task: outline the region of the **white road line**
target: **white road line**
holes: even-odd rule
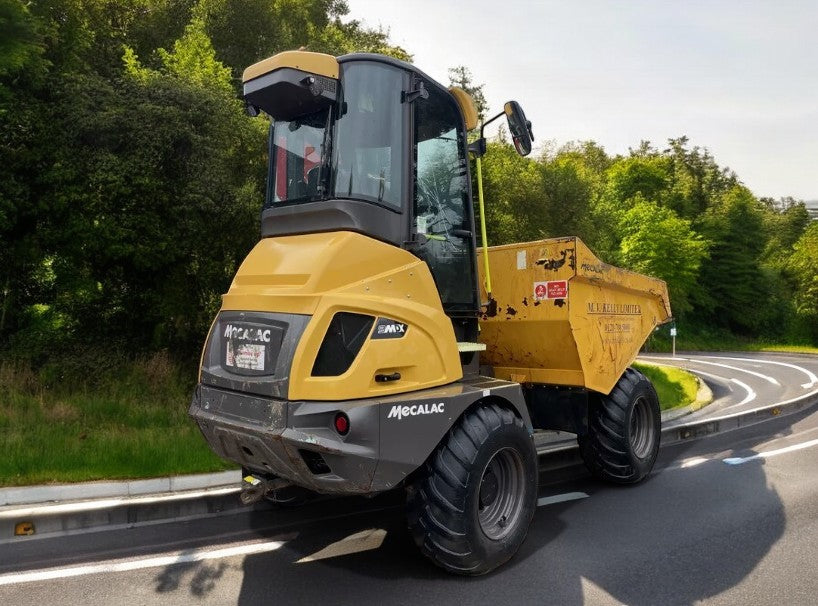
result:
[[[746,384],[734,378],[731,378],[731,382],[735,383],[740,386],[747,391],[747,396],[739,404],[733,405],[731,407],[735,406],[737,407],[746,404],[751,401],[755,399],[757,396],[756,392]]]
[[[377,549],[380,547],[387,533],[385,529],[369,529],[351,535],[331,544],[324,548],[310,555],[300,559],[295,563],[306,563],[331,558]]]
[[[711,459],[700,457],[695,457],[693,458],[687,459],[680,462],[677,468],[688,468],[696,466],[706,462]]]
[[[70,567],[39,570],[21,573],[9,573],[0,575],[0,586],[27,583],[96,574],[102,574],[131,571],[135,570],[168,566],[243,555],[249,555],[274,551],[280,548],[287,541],[267,541],[267,542],[243,544],[216,549],[206,549],[185,551],[167,555],[125,560],[115,560],[107,562]]]
[[[732,378],[722,377],[717,375],[713,375],[702,371],[691,369],[687,369],[691,372],[712,378],[719,379],[728,383],[728,388],[732,393],[732,389],[729,385],[729,383],[735,383],[744,389],[747,393],[747,395],[740,403],[731,405],[722,409],[722,411],[743,405],[755,399],[757,396],[756,392],[748,385],[736,379]]]
[[[589,495],[583,492],[569,492],[571,493],[566,493],[539,498],[537,502],[537,506],[543,506],[587,498]]]
[[[809,382],[800,385],[802,388],[807,389],[817,384],[818,384],[818,377],[814,373],[807,369],[793,364],[786,363],[764,359],[718,356],[701,356],[703,357],[741,361],[748,361],[757,362],[761,364],[768,364],[787,367],[797,370],[807,375]]]
[[[808,448],[818,445],[818,439],[814,439],[806,442],[770,451],[758,453],[748,457],[735,457],[722,459],[726,464],[733,465],[739,465],[753,460],[773,457],[782,454]]]
[[[716,422],[721,421],[735,417],[755,413],[772,411],[777,408],[784,406],[797,401],[806,401],[813,396],[818,395],[818,389],[808,393],[782,401],[739,412],[713,417],[708,417],[702,421],[709,422]]]
[[[733,389],[729,384],[731,380],[729,377],[725,377],[718,375],[716,375],[699,370],[686,369],[693,373],[704,376],[724,382],[729,391],[732,393]]]
[[[710,365],[724,368],[746,373],[757,377],[777,386],[781,385],[775,378],[750,370],[725,364],[715,363],[693,358],[694,359],[677,358],[679,359],[689,361],[695,363]]]

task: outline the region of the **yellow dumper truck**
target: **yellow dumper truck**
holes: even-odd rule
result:
[[[463,90],[444,87],[410,64],[370,53],[335,57],[309,52],[284,52],[249,67],[244,74],[244,96],[250,115],[269,115],[269,176],[261,220],[262,238],[241,265],[207,337],[190,412],[213,450],[244,469],[242,500],[248,504],[262,498],[285,503],[299,490],[347,496],[405,489],[409,529],[422,552],[449,572],[474,575],[488,572],[511,558],[523,541],[536,506],[538,469],[533,437],[538,429],[575,432],[584,462],[598,478],[624,484],[640,482],[651,470],[659,449],[660,415],[655,389],[644,376],[629,367],[647,335],[671,315],[665,283],[602,263],[578,238],[562,238],[487,248],[482,191],[473,205],[469,154],[475,155],[479,184],[480,159],[486,149],[482,126],[477,140],[469,144],[466,134],[480,125],[472,101]],[[533,134],[519,104],[510,101],[494,119],[505,116],[518,153],[529,154]],[[475,213],[483,236],[478,252]]]

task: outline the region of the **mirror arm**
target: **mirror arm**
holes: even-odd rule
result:
[[[486,121],[481,125],[480,134],[480,138],[484,140],[484,130],[487,125],[501,117],[505,115],[505,110],[492,117]]]
[[[481,136],[480,138],[468,144],[468,151],[473,154],[477,157],[481,157],[485,155],[487,148],[486,139]]]

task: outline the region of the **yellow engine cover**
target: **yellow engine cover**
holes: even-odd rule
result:
[[[612,266],[600,261],[580,239],[571,237],[493,247],[488,251],[494,298],[498,304],[498,314],[493,317],[484,316],[480,324],[482,341],[488,347],[481,361],[494,366],[495,377],[514,381],[585,387],[598,392],[608,394],[654,328],[670,318],[671,312],[666,285],[663,281]]]
[[[366,236],[351,232],[333,232],[261,239],[242,263],[227,294],[223,296],[222,310],[276,312],[310,315],[311,319],[296,349],[290,372],[288,396],[290,400],[341,400],[383,396],[447,384],[463,377],[455,336],[451,322],[442,309],[439,294],[427,265],[409,252]],[[407,325],[406,334],[400,339],[366,340],[350,368],[340,376],[311,376],[314,361],[332,319],[336,312],[350,312],[392,319]],[[390,374],[400,372],[400,380],[382,383],[375,382],[375,374]]]

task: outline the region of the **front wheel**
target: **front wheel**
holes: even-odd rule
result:
[[[532,439],[521,420],[510,411],[495,404],[480,404],[464,415],[426,464],[419,478],[409,489],[407,518],[414,540],[424,554],[440,566],[451,572],[469,575],[485,574],[509,560],[516,552],[526,536],[536,505],[537,479],[537,459]]]
[[[588,435],[578,437],[581,455],[589,470],[600,479],[619,484],[632,484],[643,480],[652,470],[658,454],[661,431],[661,417],[657,394],[651,382],[641,373],[629,367],[608,396],[601,395],[590,404]]]

